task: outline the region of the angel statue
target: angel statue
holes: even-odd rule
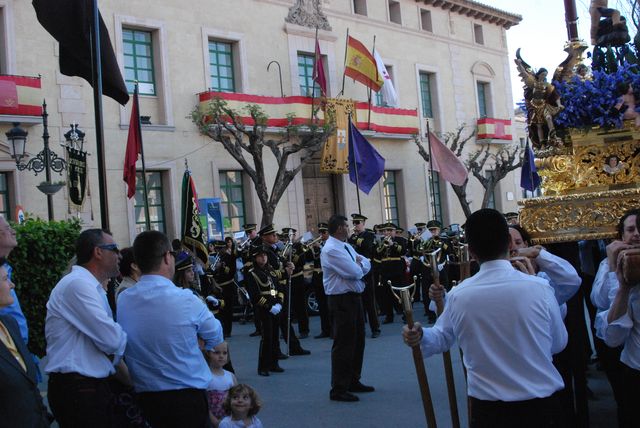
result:
[[[562,140],[556,136],[556,131],[552,118],[564,109],[559,96],[553,84],[547,81],[548,72],[544,67],[535,72],[520,56],[520,48],[516,53],[516,58],[515,62],[524,85],[524,96],[526,104],[529,132],[535,147],[539,148],[547,144],[554,145],[562,145]]]

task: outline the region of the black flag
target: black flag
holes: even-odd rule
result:
[[[82,77],[92,85],[91,37],[91,25],[93,18],[93,0],[33,0],[33,4],[39,23],[59,42],[60,72],[65,75]],[[103,93],[123,105],[127,104],[129,96],[104,22],[100,14],[100,42],[103,88]]]

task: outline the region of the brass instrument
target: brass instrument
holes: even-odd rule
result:
[[[303,244],[306,247],[311,247],[318,243],[322,238],[323,237],[319,236],[318,237],[308,242]]]
[[[383,245],[385,246],[389,246],[393,244],[393,238],[389,235],[390,236],[385,236],[385,237],[382,242]]]
[[[249,237],[247,237],[244,241],[237,246],[238,251],[242,251],[245,250],[245,247],[250,246],[251,238]]]

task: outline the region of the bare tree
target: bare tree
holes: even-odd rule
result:
[[[470,152],[464,164],[468,172],[478,179],[485,190],[482,202],[481,208],[486,208],[494,191],[496,186],[509,172],[518,168],[522,165],[522,154],[518,146],[509,145],[500,147],[497,152],[491,152],[491,145],[485,144]],[[455,131],[442,134],[444,144],[459,158],[461,158],[466,144],[475,138],[475,130],[465,135],[464,130],[466,125],[462,124]],[[469,175],[461,186],[450,184],[459,201],[466,218],[472,214],[470,203],[467,199],[467,186],[469,182]],[[418,152],[427,164],[430,160],[429,155],[417,137],[414,141],[418,147]],[[491,167],[489,174],[485,175],[485,169],[487,165]]]
[[[322,147],[336,127],[331,124],[319,125],[312,120],[304,127],[293,125],[293,115],[288,115],[288,125],[282,128],[282,132],[272,132],[266,133],[268,117],[258,105],[249,104],[243,108],[253,120],[254,125],[245,125],[239,112],[230,108],[225,100],[215,97],[204,108],[196,107],[191,114],[192,121],[196,124],[202,134],[221,144],[228,153],[237,161],[253,182],[263,212],[261,226],[272,224],[275,210],[287,187],[302,168]],[[269,149],[276,160],[277,168],[271,191],[268,190],[268,184],[265,176],[264,151],[265,147]],[[287,164],[291,156],[300,152],[300,163],[290,168]]]

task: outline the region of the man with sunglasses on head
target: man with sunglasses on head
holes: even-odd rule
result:
[[[44,370],[49,374],[48,399],[52,411],[61,427],[111,427],[111,400],[112,396],[107,378],[114,374],[125,350],[127,336],[121,327],[114,321],[102,283],[119,274],[120,253],[111,235],[100,229],[89,229],[81,233],[76,242],[76,263],[69,274],[65,275],[52,290],[47,306],[45,325],[48,358]]]
[[[202,301],[189,290],[176,287],[172,281],[175,270],[175,254],[166,235],[157,231],[145,231],[137,236],[133,244],[135,260],[142,274],[136,286],[124,291],[119,298],[118,320],[127,334],[128,340],[125,357],[140,404],[149,423],[155,427],[204,427],[208,425],[208,405],[206,390],[212,379],[211,372],[199,349],[199,339],[203,342],[204,350],[208,351],[223,342],[223,332],[220,324]]]

